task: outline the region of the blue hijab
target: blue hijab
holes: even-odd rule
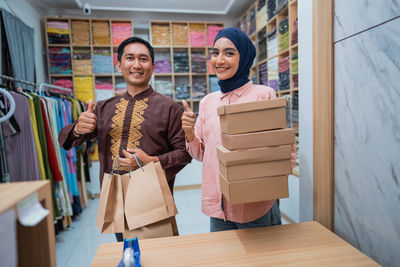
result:
[[[218,83],[223,93],[226,93],[236,89],[244,85],[249,82],[248,76],[256,54],[256,50],[254,45],[247,35],[239,29],[232,27],[221,30],[216,37],[214,43],[221,37],[225,37],[232,41],[236,47],[240,55],[240,57],[238,69],[234,76],[229,79],[225,80],[219,80]]]

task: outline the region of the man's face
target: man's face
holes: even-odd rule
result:
[[[131,43],[125,46],[123,54],[120,61],[117,62],[117,68],[122,74],[128,86],[147,86],[154,70],[155,66],[152,62],[149,50],[144,44],[137,42]]]

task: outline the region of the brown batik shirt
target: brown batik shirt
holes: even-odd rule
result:
[[[151,156],[158,156],[162,167],[165,170],[167,179],[172,193],[175,176],[185,165],[191,161],[191,156],[186,152],[185,137],[181,125],[182,108],[170,98],[156,92],[150,86],[148,89],[138,94],[133,97],[127,93],[121,96],[116,96],[106,100],[98,102],[93,112],[97,117],[97,124],[96,128],[92,133],[83,135],[76,139],[72,132],[77,121],[63,128],[59,135],[59,143],[67,150],[93,138],[97,136],[100,166],[100,183],[105,173],[110,173],[115,166],[117,156],[125,157],[121,150],[129,148],[139,148]],[[119,173],[125,173],[129,171],[129,168],[120,166]]]

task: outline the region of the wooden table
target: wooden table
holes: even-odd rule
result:
[[[32,181],[30,182],[19,182],[0,184],[0,214],[1,214],[11,209],[15,209],[16,221],[18,217],[17,204],[22,200],[36,192],[38,193],[38,199],[44,208],[51,212],[40,223],[33,227],[26,227],[17,222],[17,233],[18,255],[18,266],[56,266],[55,243],[53,216],[51,193],[51,189],[49,181]]]
[[[141,262],[143,267],[152,266],[270,266],[275,265],[298,266],[325,266],[329,265],[346,266],[378,266],[378,264],[317,222],[308,222],[278,226],[228,231],[202,234],[184,236],[139,240],[139,244],[141,252]],[[100,244],[91,267],[110,266],[116,266],[122,257],[122,243]]]

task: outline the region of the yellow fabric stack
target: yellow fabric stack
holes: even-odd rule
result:
[[[75,45],[90,45],[89,28],[89,22],[87,21],[73,21],[71,22],[72,34],[72,43]]]
[[[88,103],[90,99],[94,99],[93,79],[91,76],[80,76],[78,77],[74,77],[74,81],[75,95],[76,98],[85,102]]]
[[[152,24],[152,44],[155,45],[170,45],[170,29],[168,24]]]
[[[172,33],[173,45],[188,45],[188,28],[187,24],[183,23],[173,23],[172,26]]]
[[[94,21],[96,22],[92,22],[93,40],[94,45],[110,45],[110,30],[109,23],[107,22]]]

